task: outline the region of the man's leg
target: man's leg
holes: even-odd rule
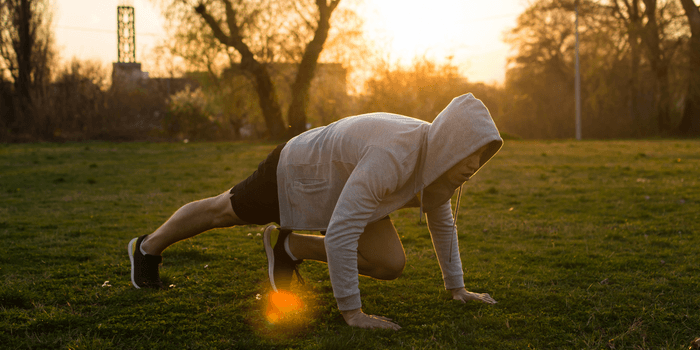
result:
[[[131,276],[132,284],[137,288],[162,288],[162,282],[159,276],[159,265],[162,261],[161,253],[169,246],[177,242],[191,237],[214,228],[227,227],[246,223],[234,213],[230,199],[231,195],[228,191],[218,196],[189,203],[179,209],[162,225],[154,233],[132,239],[127,246],[129,256],[131,264]]]
[[[400,277],[405,266],[406,260],[405,252],[396,229],[391,220],[387,218],[372,224],[368,225],[358,241],[358,269],[361,274],[375,278],[385,280],[392,280]]]
[[[197,235],[211,229],[227,227],[247,224],[234,213],[230,199],[231,195],[228,190],[220,195],[186,204],[176,211],[167,221],[151,234],[147,236],[141,244],[141,249],[148,254],[153,255],[160,255],[169,246],[177,242]]]
[[[390,219],[384,219],[377,222],[369,224],[361,235],[358,242],[358,269],[360,274],[383,280],[397,279],[401,274],[405,265],[405,253],[397,232]],[[327,259],[324,242],[325,237],[316,235],[306,235],[293,233],[289,237],[289,248],[293,256],[298,259],[327,262]]]

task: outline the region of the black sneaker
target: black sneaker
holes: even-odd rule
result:
[[[140,248],[142,241],[148,235],[144,235],[130,241],[127,247],[128,252],[131,263],[131,279],[132,283],[137,289],[144,288],[162,288],[162,283],[160,279],[158,270],[159,265],[162,261],[162,257],[148,254],[142,254]]]
[[[265,229],[263,237],[263,241],[268,262],[268,276],[273,290],[284,289],[288,290],[292,281],[292,274],[294,271],[301,284],[305,284],[296,266],[303,261],[299,260],[294,261],[287,253],[284,246],[284,241],[291,232],[288,230],[279,230],[276,226],[272,225]]]

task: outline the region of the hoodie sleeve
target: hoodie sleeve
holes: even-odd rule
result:
[[[342,191],[335,207],[326,233],[325,244],[330,278],[336,300],[341,311],[353,310],[361,307],[357,262],[357,255],[358,239],[363,232],[371,216],[377,208],[380,201],[397,188],[400,180],[398,162],[385,152],[375,149],[365,156],[357,165],[351,174]]]
[[[433,244],[442,273],[445,289],[451,289],[464,287],[463,273],[459,250],[457,232],[453,228],[453,219],[451,211],[451,202],[449,200],[442,205],[426,213],[428,226]]]

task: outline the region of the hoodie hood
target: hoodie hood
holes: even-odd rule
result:
[[[503,141],[494,122],[488,110],[482,102],[470,93],[454,98],[451,102],[435,119],[429,127],[426,143],[427,143],[426,151],[422,168],[421,188],[425,188],[453,166],[484,146],[487,146],[480,159],[479,169],[491,159],[503,145]]]

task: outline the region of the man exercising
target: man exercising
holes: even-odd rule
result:
[[[241,225],[278,223],[281,227],[269,226],[264,231],[263,240],[268,261],[268,274],[273,290],[288,289],[297,265],[305,260],[326,262],[338,307],[347,325],[365,328],[401,329],[398,325],[383,317],[362,313],[358,274],[384,280],[399,278],[405,265],[405,254],[398,234],[388,215],[403,207],[417,207],[426,214],[428,227],[442,273],[445,288],[451,291],[453,299],[462,301],[477,300],[492,304],[496,302],[488,294],[469,293],[464,286],[455,221],[451,209],[451,196],[472,176],[499,150],[503,142],[487,108],[469,93],[455,98],[431,123],[408,117],[386,113],[373,113],[345,118],[324,127],[315,128],[297,136],[273,150],[252,175],[221,195],[184,205],[152,234],[135,238],[127,245],[132,267],[132,283],[137,288],[161,288],[158,266],[162,260],[161,254],[168,246],[211,229]],[[322,235],[301,234],[292,231],[321,231]]]

